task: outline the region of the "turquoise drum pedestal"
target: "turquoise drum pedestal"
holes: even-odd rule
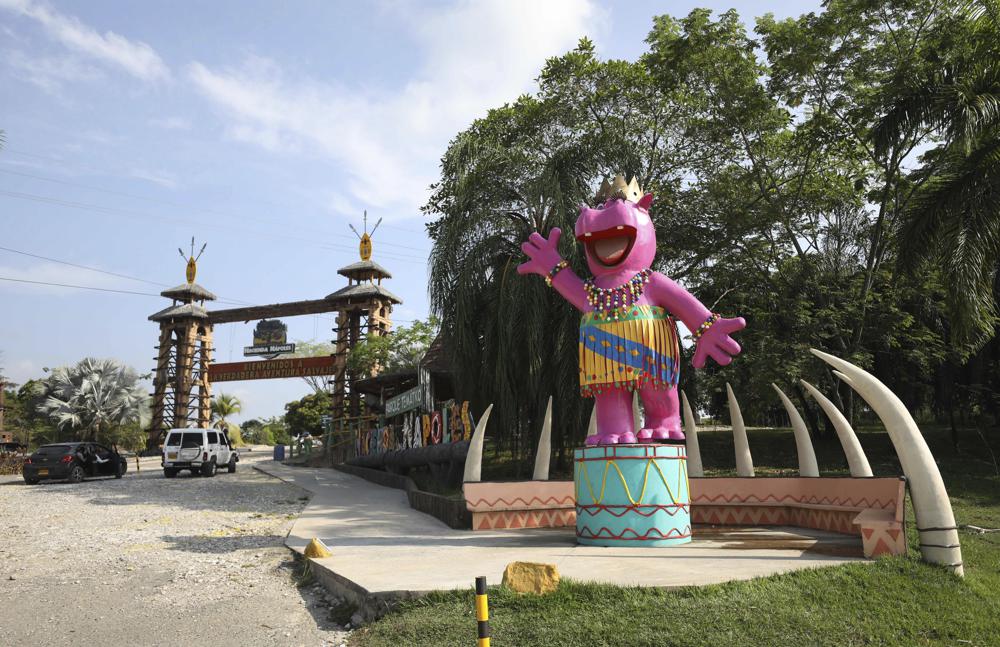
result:
[[[690,495],[686,464],[686,447],[682,444],[632,444],[587,447],[574,450],[574,479],[576,502],[576,537],[579,544],[601,546],[669,546],[691,542]]]

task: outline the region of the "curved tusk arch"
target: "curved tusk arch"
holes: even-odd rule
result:
[[[799,473],[801,477],[819,477],[818,465],[811,439],[803,419],[791,401],[776,384],[772,383],[772,386],[777,393],[783,404],[789,417],[795,440],[799,465]]]
[[[550,394],[548,401],[536,454],[533,477],[534,480],[548,480],[549,476],[549,469],[551,450],[552,405],[553,399]]]
[[[686,440],[687,466],[689,476],[694,477],[701,477],[704,475],[699,443],[693,413],[685,393],[681,391]]]
[[[494,404],[488,406],[476,427],[472,436],[467,453],[464,470],[463,482],[479,482],[481,479],[481,465],[486,425]]]
[[[918,427],[903,403],[881,381],[862,369],[832,355],[811,348],[813,354],[839,371],[834,375],[846,377],[846,382],[864,398],[881,419],[896,450],[910,489],[920,540],[920,550],[925,561],[949,567],[958,576],[964,575],[959,537],[952,507],[938,467]]]
[[[832,371],[833,375],[850,386],[851,387],[856,390],[855,385],[850,377],[838,371]]]
[[[852,477],[869,477],[873,476],[869,462],[859,442],[856,434],[849,422],[831,401],[827,398],[815,387],[804,380],[799,380],[819,404],[833,424],[846,456]]]
[[[754,477],[755,473],[745,427],[740,408],[730,384],[727,381],[726,386],[734,441],[737,475],[741,477]]]
[[[588,425],[587,436],[592,436],[596,435],[597,431],[597,402],[595,397],[591,414]]]

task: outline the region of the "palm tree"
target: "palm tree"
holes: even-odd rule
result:
[[[444,199],[426,210],[441,217],[428,228],[433,242],[430,260],[430,292],[432,309],[441,321],[442,334],[455,360],[456,379],[462,398],[471,400],[478,411],[493,403],[492,421],[499,442],[517,455],[532,452],[547,398],[552,394],[562,406],[552,434],[557,447],[572,446],[585,429],[589,408],[578,396],[576,356],[564,350],[575,347],[580,315],[541,282],[517,275],[516,266],[524,260],[520,245],[533,230],[548,234],[553,226],[572,232],[576,206],[590,191],[582,179],[590,175],[572,154],[564,154],[537,166],[519,157],[516,152],[483,138],[469,135],[460,137],[447,151],[441,167],[445,179],[434,197]],[[566,246],[567,259],[582,272],[582,255],[572,246]]]
[[[140,377],[135,370],[111,359],[85,358],[73,367],[60,367],[53,370],[51,375],[39,385],[38,390],[42,398],[37,411],[48,415],[61,429],[71,429],[83,440],[96,440],[99,435],[128,424],[145,424],[148,419],[149,397],[146,388],[139,384]]]
[[[237,397],[229,394],[220,393],[211,399],[211,405],[212,419],[214,422],[213,426],[218,429],[225,431],[230,437],[233,444],[242,444],[242,440],[239,427],[234,423],[227,421],[228,417],[241,413],[242,409],[242,403]]]
[[[900,225],[901,263],[905,270],[917,270],[925,257],[940,261],[950,282],[951,321],[958,340],[982,344],[992,331],[997,313],[997,270],[1000,265],[1000,64],[1000,2],[992,0],[965,3],[959,16],[965,29],[966,46],[953,48],[960,53],[941,62],[928,76],[900,81],[903,89],[872,135],[878,149],[887,150],[900,132],[917,127],[934,128],[942,137],[941,145],[923,155],[924,165],[913,174],[915,196]]]

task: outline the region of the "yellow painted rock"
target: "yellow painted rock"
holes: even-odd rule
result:
[[[503,576],[502,584],[516,592],[542,594],[555,591],[559,585],[560,576],[555,565],[538,563],[522,562],[512,562],[506,566]]]
[[[331,557],[332,553],[324,543],[317,538],[313,538],[306,547],[304,553],[305,557],[317,559]]]

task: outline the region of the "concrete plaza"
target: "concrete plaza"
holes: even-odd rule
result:
[[[323,580],[359,597],[405,597],[429,591],[472,587],[476,576],[485,575],[490,584],[499,584],[505,566],[514,560],[556,564],[561,576],[579,581],[635,586],[673,587],[710,584],[863,560],[859,537],[802,528],[748,527],[718,528],[696,527],[692,543],[671,548],[591,547],[576,545],[574,528],[484,531],[452,530],[435,518],[410,508],[404,491],[380,486],[358,477],[327,468],[292,467],[270,461],[256,465],[257,469],[312,492],[312,499],[290,531],[285,543],[300,554],[314,536],[329,546],[334,556],[316,561]]]

